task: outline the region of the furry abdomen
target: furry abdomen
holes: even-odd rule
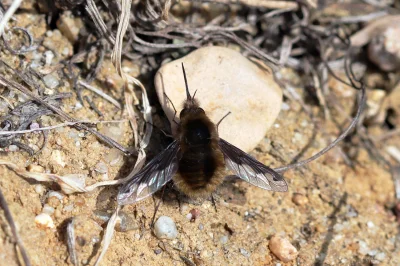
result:
[[[208,196],[223,182],[225,166],[224,161],[224,157],[219,147],[218,142],[219,139],[215,125],[209,119],[203,112],[195,113],[190,113],[182,118],[179,130],[179,138],[181,146],[179,157],[178,173],[174,177],[174,183],[177,188],[185,194],[191,197],[204,197]]]
[[[188,196],[195,197],[207,197],[223,182],[224,176],[224,168],[225,170],[223,155],[219,149],[214,148],[215,144],[210,144],[203,147],[190,148],[182,152],[180,161],[178,171],[174,178],[174,183],[178,189]]]

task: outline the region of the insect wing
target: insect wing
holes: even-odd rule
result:
[[[281,175],[276,172],[250,156],[238,148],[224,140],[220,138],[219,145],[223,153],[225,158],[225,162],[228,168],[234,172],[239,178],[251,184],[256,186],[267,190],[278,191],[283,192],[289,190],[286,182]]]
[[[172,179],[178,168],[178,160],[177,156],[179,149],[179,144],[175,139],[167,148],[154,158],[127,183],[121,187],[117,197],[118,203],[121,205],[131,204],[141,200],[151,195],[157,191],[169,181]]]

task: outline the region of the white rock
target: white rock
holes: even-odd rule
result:
[[[46,214],[51,215],[54,213],[55,209],[51,206],[47,204],[46,203],[43,207],[42,212]]]
[[[372,39],[368,47],[368,53],[369,59],[373,62],[384,71],[392,71],[396,70],[400,68],[400,44],[397,37],[400,33],[400,25],[394,24],[389,26],[379,34]]]
[[[45,76],[44,75],[43,80],[46,86],[47,87],[51,89],[55,89],[59,84],[59,80],[58,79],[55,75],[51,74],[49,74]]]
[[[52,219],[49,214],[45,213],[41,213],[35,217],[35,222],[38,227],[45,229],[50,228],[55,228],[54,223]]]
[[[171,100],[177,111],[177,118],[182,108],[182,104],[186,97],[184,78],[181,67],[181,62],[184,63],[191,95],[196,92],[195,97],[212,121],[216,123],[230,111],[232,113],[219,125],[219,135],[223,138],[247,152],[253,149],[262,140],[281,110],[282,98],[282,90],[274,80],[272,72],[261,68],[234,50],[222,47],[203,47],[182,58],[166,64],[161,67],[155,77],[155,84],[158,97],[163,108],[171,123],[173,131],[176,132],[176,124],[172,122],[174,114],[172,106],[166,98],[164,92]]]
[[[95,171],[99,172],[97,173],[106,174],[108,171],[108,167],[105,163],[100,161],[101,162],[98,162],[95,166]]]
[[[222,236],[221,236],[219,240],[222,245],[226,244],[227,243],[229,239],[228,236],[224,235]]]
[[[122,163],[123,159],[123,153],[119,150],[115,148],[111,148],[109,152],[104,158],[110,165],[110,166],[114,166],[120,163]]]
[[[15,152],[19,150],[18,146],[14,145],[9,145],[9,147],[8,148],[10,152]]]
[[[375,225],[372,221],[368,221],[367,224],[368,228],[374,228],[375,226]]]
[[[280,260],[283,262],[288,262],[293,260],[297,257],[298,253],[297,249],[290,243],[288,239],[278,236],[273,236],[270,241],[269,244],[269,248],[274,255]]]
[[[45,57],[45,63],[47,66],[51,65],[51,63],[54,57],[54,53],[51,51],[49,50],[44,53]]]
[[[370,250],[367,243],[365,241],[361,241],[361,240],[358,242],[359,246],[358,253],[362,255],[367,255]]]
[[[376,254],[375,259],[377,259],[377,260],[381,261],[385,260],[386,256],[387,255],[383,252],[379,252],[381,253]]]
[[[52,162],[57,164],[61,166],[61,167],[65,167],[66,164],[64,160],[65,158],[64,154],[59,150],[53,150],[51,155],[51,159],[50,159]]]
[[[173,239],[177,237],[178,234],[176,226],[174,222],[170,217],[166,216],[160,216],[154,225],[154,229],[155,235],[159,238]]]
[[[54,197],[60,200],[61,203],[64,197],[64,195],[57,191],[49,191],[48,196],[48,198]]]
[[[34,188],[36,193],[40,194],[40,195],[44,193],[45,189],[46,188],[42,185],[40,184],[36,184]]]

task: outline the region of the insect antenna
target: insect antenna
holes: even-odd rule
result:
[[[197,89],[192,97],[192,99],[195,99],[195,96],[197,92]]]
[[[188,84],[185,70],[183,63],[182,62],[182,67],[184,78],[186,88],[187,100],[192,100],[192,98],[189,92]]]
[[[230,110],[226,115],[222,117],[216,125],[217,127],[217,132],[218,130],[219,124],[229,115],[231,114]]]

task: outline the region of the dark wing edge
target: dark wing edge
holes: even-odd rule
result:
[[[219,143],[220,148],[224,155],[225,159],[226,166],[231,170],[241,179],[251,184],[264,189],[273,191],[286,192],[288,188],[287,184],[283,177],[272,169],[266,166],[260,162],[250,156],[238,148],[226,141],[220,138]]]
[[[178,160],[177,155],[180,147],[179,143],[175,140],[168,147],[155,157],[128,182],[121,187],[118,194],[117,199],[119,205],[131,204],[139,201],[153,194],[163,187],[167,182],[171,180],[173,176],[178,170]]]

